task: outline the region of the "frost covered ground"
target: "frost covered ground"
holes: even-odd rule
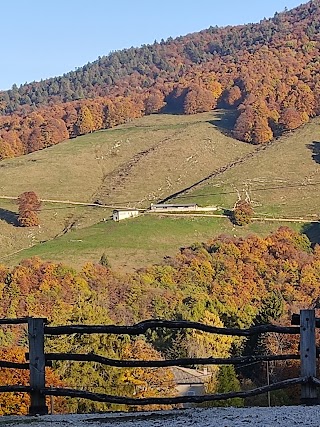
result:
[[[175,410],[163,412],[129,413],[117,413],[81,415],[51,415],[39,417],[0,417],[0,427],[4,426],[13,427],[69,427],[73,426],[86,427],[106,427],[110,426],[119,427],[187,427],[191,426],[198,427],[231,427],[248,426],[275,427],[279,426],[284,427],[291,427],[295,426],[308,427],[320,427],[320,406],[307,407],[303,406],[294,407],[254,408],[220,408]]]

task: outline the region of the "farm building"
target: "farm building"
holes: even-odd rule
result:
[[[196,204],[151,204],[150,210],[153,211],[161,212],[170,211],[179,211],[177,212],[184,211],[194,211],[198,209],[198,205]]]
[[[139,215],[139,211],[136,209],[115,209],[117,210],[113,210],[113,220],[118,222],[125,219],[135,217]]]
[[[205,394],[205,386],[209,381],[212,374],[206,369],[203,371],[199,371],[199,370],[176,366],[171,369],[173,373],[177,391],[179,396],[190,396],[201,395]],[[182,406],[186,407],[195,406],[192,404],[185,404]]]

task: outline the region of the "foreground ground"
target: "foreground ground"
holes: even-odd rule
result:
[[[278,426],[285,427],[301,426],[308,427],[319,427],[320,421],[320,406],[308,407],[301,406],[295,407],[251,408],[223,408],[201,409],[193,409],[162,412],[154,412],[130,414],[126,413],[114,414],[66,415],[50,415],[42,417],[4,417],[0,418],[0,426],[39,427],[45,427],[49,426],[56,427],[82,426],[95,427],[110,426],[159,427],[176,427],[180,426],[215,427],[232,427],[247,426],[274,427]]]

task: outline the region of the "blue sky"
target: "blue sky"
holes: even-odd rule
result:
[[[130,0],[1,0],[0,8],[1,18],[0,34],[1,40],[0,52],[3,63],[0,73],[0,90],[10,88],[13,83],[20,84],[63,74],[107,54],[111,51],[161,40],[201,30],[216,25],[221,26],[257,22],[264,18],[272,17],[276,11],[281,12],[286,7],[290,9],[301,4],[303,0],[225,0],[160,0],[156,1]]]

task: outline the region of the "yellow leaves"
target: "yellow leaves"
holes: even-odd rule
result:
[[[120,383],[123,383],[126,391],[131,393],[135,397],[168,396],[172,395],[174,387],[172,370],[165,368],[123,368],[120,377]],[[162,358],[160,354],[152,346],[141,339],[138,339],[123,346],[121,354],[121,359],[148,360],[161,360]]]
[[[114,99],[107,102],[105,108],[105,116],[106,114],[105,122],[105,126],[108,128],[113,127],[117,125],[125,123],[133,118],[137,118],[142,116],[142,111],[145,105],[135,102],[127,97],[123,97],[119,96]]]
[[[0,160],[6,159],[7,158],[11,158],[15,156],[15,155],[14,151],[9,143],[0,139]]]
[[[196,342],[195,352],[194,357],[228,357],[230,354],[231,347],[233,340],[232,336],[219,335],[215,334],[211,334],[204,332],[195,330],[190,334]],[[205,309],[204,316],[200,321],[207,325],[218,327],[222,327],[224,326],[217,313],[214,313]]]
[[[95,127],[94,125],[94,121],[90,110],[89,109],[86,105],[84,105],[80,107],[76,124],[77,130],[78,135],[83,135],[89,133],[93,131]]]
[[[143,377],[144,372],[142,368],[135,368],[135,370],[125,370],[119,378],[120,381],[125,383],[129,383],[135,386],[146,386],[146,382],[140,379],[141,378]]]

